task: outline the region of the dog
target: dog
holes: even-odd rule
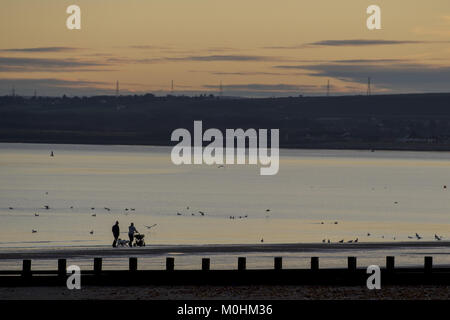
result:
[[[129,246],[129,240],[123,240],[119,238],[117,241],[117,246],[126,247],[124,246]]]

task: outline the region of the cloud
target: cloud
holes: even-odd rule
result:
[[[122,57],[110,58],[106,60],[108,63],[117,64],[149,64],[167,62],[182,62],[186,61],[195,62],[218,62],[223,61],[248,62],[275,61],[284,62],[282,61],[291,62],[296,60],[292,60],[278,57],[265,56],[245,55],[190,55],[192,56],[176,57],[167,57],[145,58],[141,59]]]
[[[339,59],[337,60],[325,60],[307,61],[303,61],[307,63],[333,64],[372,64],[377,65],[375,64],[398,63],[405,63],[413,61],[409,59]],[[307,69],[307,65],[301,64],[303,65],[280,65],[274,66],[274,68],[283,69]]]
[[[233,72],[219,71],[207,71],[193,70],[189,70],[189,72],[196,73],[206,73],[214,75],[229,76],[275,76],[273,75],[280,76],[292,76],[303,75],[306,73],[302,73],[296,72],[298,73],[289,72],[291,73],[273,72],[251,71],[237,71]]]
[[[288,46],[268,46],[263,48],[268,49],[299,49],[319,47],[357,47],[372,46],[399,45],[420,44],[443,43],[448,43],[448,41],[425,41],[403,40],[396,40],[374,39],[345,39],[341,40],[325,40],[303,44]]]
[[[274,76],[272,75],[281,76],[287,76],[300,75],[303,73],[286,73],[266,72],[211,72],[211,74],[218,75],[225,75],[244,76],[255,76],[259,75],[264,76]]]
[[[417,44],[426,43],[423,41],[397,40],[383,40],[377,39],[379,40],[365,39],[352,39],[350,40],[325,40],[309,43],[305,45],[310,46],[363,46],[386,45],[391,45],[412,44]]]
[[[145,45],[133,45],[126,47],[135,50],[153,52],[159,52],[162,54],[169,54],[173,55],[175,54],[189,56],[194,56],[204,54],[211,54],[229,52],[238,52],[241,50],[236,48],[226,47],[219,47],[219,46],[203,48],[198,48],[194,50],[192,49],[181,49],[174,46],[167,46]],[[159,61],[163,61],[165,59],[160,57]],[[187,59],[190,57],[184,57]]]
[[[49,71],[54,72],[79,71],[96,71],[88,68],[95,67],[101,67],[106,66],[106,64],[92,61],[84,61],[76,59],[59,59],[37,58],[13,57],[0,57],[0,72],[45,72]]]
[[[162,46],[148,45],[131,45],[133,46],[129,46],[129,48],[136,49],[148,50],[163,49],[170,49],[171,47]]]
[[[175,58],[166,58],[166,60],[173,61],[242,61],[246,62],[253,61],[271,61],[278,60],[281,58],[263,56],[245,55],[208,55],[204,56],[191,56],[178,58],[174,57]]]
[[[361,63],[373,63],[371,64],[380,63],[397,63],[411,61],[407,59],[343,59],[341,60],[332,60],[327,62],[340,63],[356,63],[354,64]]]
[[[80,50],[79,48],[69,47],[60,47],[57,46],[53,47],[44,47],[24,48],[16,48],[4,49],[0,49],[0,51],[7,52],[21,52],[25,53],[29,52],[33,53],[44,52],[46,53],[51,52],[63,52]]]
[[[368,77],[371,77],[372,81],[377,87],[399,92],[448,92],[450,87],[450,66],[440,66],[416,63],[394,63],[386,64],[360,63],[354,64],[350,63],[336,64],[330,63],[328,64],[323,64],[299,66],[278,66],[278,68],[292,68],[306,70],[310,70],[309,76],[334,78],[344,81],[356,83],[366,83]]]

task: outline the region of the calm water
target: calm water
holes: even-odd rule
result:
[[[258,166],[227,165],[224,169],[213,166],[174,166],[170,159],[170,148],[161,147],[0,144],[0,247],[4,249],[73,246],[109,246],[112,241],[111,226],[117,219],[124,233],[130,222],[134,222],[138,230],[146,234],[147,244],[244,244],[259,243],[262,237],[265,243],[321,242],[324,238],[333,242],[358,238],[360,242],[377,241],[419,241],[407,238],[418,232],[427,241],[434,241],[434,233],[450,240],[450,153],[339,151],[286,150],[281,152],[279,173],[275,176],[260,176]],[[439,258],[450,264],[448,251]],[[260,265],[270,257],[259,256]],[[145,225],[158,224],[148,231]],[[54,158],[49,156],[51,149],[55,154]]]

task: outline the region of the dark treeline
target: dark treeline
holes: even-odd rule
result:
[[[0,142],[30,142],[53,143],[171,145],[170,139],[172,131],[177,128],[193,129],[193,120],[203,120],[203,129],[250,128],[280,128],[280,146],[287,148],[336,148],[361,149],[450,150],[450,94],[421,94],[325,97],[299,97],[254,99],[220,98],[212,96],[186,97],[176,96],[158,97],[149,94],[130,96],[110,96],[45,98],[41,97],[29,98],[6,96],[0,98]]]

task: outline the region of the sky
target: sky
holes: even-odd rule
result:
[[[371,77],[372,94],[423,92],[450,92],[450,0],[341,0],[304,1],[300,0],[43,0],[2,0],[0,15],[0,95],[11,94],[13,87],[17,95],[30,96],[36,91],[38,95],[84,95],[115,94],[116,81],[120,81],[120,94],[149,93],[164,95],[172,92],[171,80],[174,84],[173,94],[218,94],[221,86],[225,96],[267,97],[276,96],[325,95],[329,81],[331,95],[366,94],[368,77]],[[66,26],[66,8],[74,3],[81,8],[81,30],[69,30]],[[374,4],[381,7],[381,30],[367,30],[367,7]]]

